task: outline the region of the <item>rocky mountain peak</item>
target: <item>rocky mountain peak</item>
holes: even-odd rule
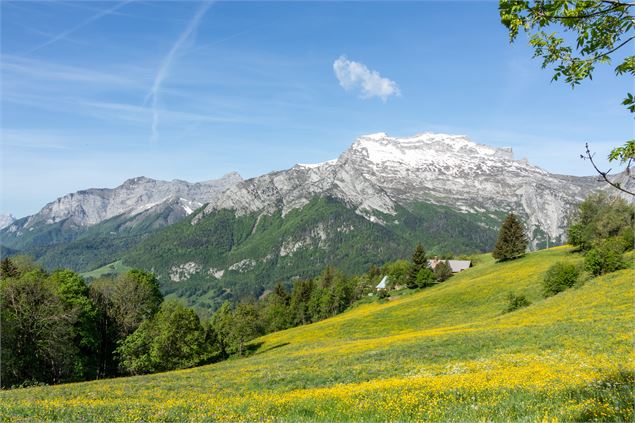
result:
[[[463,161],[513,160],[513,153],[511,148],[498,148],[476,143],[470,140],[467,136],[428,132],[424,132],[408,137],[395,137],[382,133],[360,136],[344,155],[351,156],[360,156],[373,163],[382,164],[392,162],[406,165],[439,164],[446,164],[450,166],[457,166]]]
[[[0,229],[4,228],[12,224],[16,219],[12,214],[0,214]]]

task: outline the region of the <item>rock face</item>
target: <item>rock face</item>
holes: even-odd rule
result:
[[[0,229],[4,228],[12,224],[16,219],[13,215],[9,214],[4,214],[0,215]]]
[[[443,205],[462,212],[489,214],[498,223],[502,214],[513,211],[524,218],[533,247],[542,242],[563,242],[568,218],[575,205],[591,192],[606,187],[593,177],[577,177],[552,174],[523,160],[515,160],[511,149],[491,147],[474,143],[464,136],[432,133],[424,133],[404,138],[392,137],[382,132],[361,137],[336,160],[317,164],[295,166],[289,170],[271,173],[236,184],[210,203],[192,223],[196,224],[206,213],[222,209],[233,209],[238,215],[256,212],[271,213],[279,208],[285,214],[308,203],[314,196],[327,195],[341,199],[355,209],[357,213],[372,221],[381,223],[395,213],[395,206],[421,202]]]
[[[142,177],[130,179],[114,189],[90,189],[65,195],[48,204],[38,213],[23,219],[9,226],[8,231],[18,237],[22,233],[50,225],[62,223],[68,228],[83,228],[92,226],[115,217],[124,216],[131,218],[129,225],[134,226],[135,220],[140,220],[149,214],[155,214],[168,211],[167,223],[172,223],[190,214],[196,209],[213,200],[224,190],[243,180],[238,173],[230,173],[219,179],[198,183],[191,183],[179,180],[163,181]]]

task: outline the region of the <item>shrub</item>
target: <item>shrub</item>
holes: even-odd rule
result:
[[[613,272],[626,267],[623,257],[623,253],[625,246],[623,239],[618,237],[614,237],[606,240],[601,240],[596,243],[594,247],[585,254],[585,269],[595,276],[601,275],[607,273]]]
[[[416,276],[416,286],[420,288],[424,288],[429,286],[433,284],[436,280],[435,276],[432,270],[427,267],[423,267],[425,268],[420,269]]]
[[[389,298],[390,296],[389,292],[385,289],[380,289],[378,292],[378,298],[381,300]]]
[[[508,295],[508,302],[507,306],[504,311],[506,313],[514,311],[521,308],[529,306],[531,302],[527,300],[527,298],[523,294],[517,295],[511,291]]]
[[[543,293],[545,297],[551,296],[563,291],[573,286],[577,280],[579,275],[579,271],[574,265],[560,262],[551,266],[546,273],[543,282]]]

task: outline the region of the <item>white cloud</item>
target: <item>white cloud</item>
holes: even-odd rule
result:
[[[349,60],[344,56],[340,56],[333,64],[333,69],[340,84],[345,90],[355,90],[359,89],[361,98],[367,98],[378,97],[385,101],[391,96],[400,96],[400,90],[396,82],[382,76],[376,71],[368,69],[368,67],[362,63]]]

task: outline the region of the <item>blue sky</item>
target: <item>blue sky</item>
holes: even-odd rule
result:
[[[432,131],[466,134],[479,143],[513,147],[516,155],[553,172],[580,175],[593,174],[588,164],[578,158],[588,140],[601,157],[633,135],[632,120],[620,103],[633,81],[613,75],[612,66],[600,66],[592,79],[574,90],[561,83],[550,83],[551,73],[540,68],[523,36],[510,46],[506,30],[499,22],[496,2],[277,2],[57,1],[39,2],[14,0],[1,2],[2,201],[0,211],[20,216],[29,215],[62,194],[91,187],[115,187],[128,178],[141,175],[162,179],[209,180],[235,170],[247,178],[300,163],[319,162],[337,157],[361,134],[376,132],[403,135]]]

